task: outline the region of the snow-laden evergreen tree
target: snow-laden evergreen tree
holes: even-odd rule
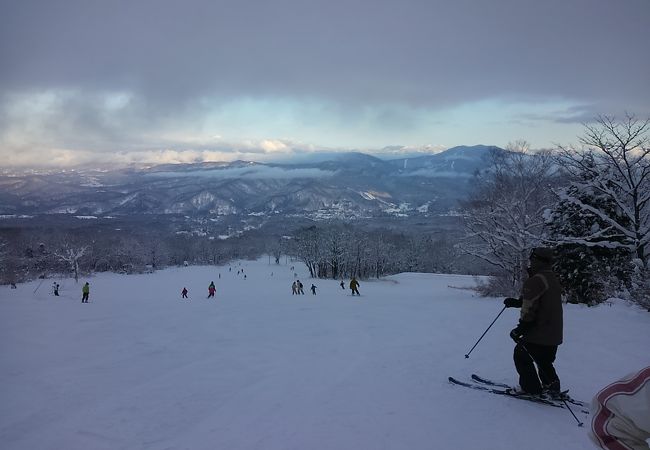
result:
[[[647,249],[650,242],[650,147],[649,143],[650,119],[642,121],[628,114],[625,119],[619,122],[614,117],[600,116],[594,125],[585,124],[585,135],[579,139],[585,148],[560,147],[558,155],[559,161],[563,168],[573,176],[572,190],[559,190],[560,200],[571,203],[596,216],[604,223],[605,227],[587,231],[581,236],[575,236],[573,242],[592,245],[594,239],[598,239],[599,245],[612,248],[621,247],[629,249],[646,269],[649,263]],[[608,199],[607,208],[602,209],[595,205],[583,202],[574,192],[589,193]]]
[[[553,161],[549,152],[530,153],[528,142],[518,141],[509,145],[506,151],[496,150],[492,151],[490,167],[476,176],[476,188],[472,197],[465,205],[466,225],[469,231],[468,236],[462,246],[464,251],[487,262],[496,269],[496,273],[487,292],[494,295],[517,295],[522,285],[531,249],[545,241],[545,226],[544,213],[554,202],[551,185],[554,181],[554,168]]]
[[[572,205],[584,214],[591,214],[594,219],[594,226],[573,230],[562,239],[565,244],[576,244],[607,249],[618,249],[629,252],[631,259],[625,267],[635,269],[631,282],[632,298],[642,304],[649,301],[647,280],[650,276],[650,262],[648,252],[650,238],[650,119],[640,120],[631,114],[619,121],[610,116],[599,116],[595,123],[585,125],[585,134],[579,139],[584,148],[560,147],[558,155],[559,164],[573,177],[570,187],[557,191],[563,205]],[[610,272],[610,277],[620,278],[621,274]]]
[[[629,285],[631,272],[629,265],[630,253],[628,249],[621,247],[610,248],[599,244],[604,240],[598,236],[598,230],[606,229],[607,225],[599,216],[578,206],[572,201],[560,200],[548,214],[548,225],[551,239],[555,240],[557,244],[556,250],[557,258],[554,268],[562,283],[567,301],[574,303],[594,304],[605,300],[624,286]],[[603,196],[592,190],[580,190],[574,184],[561,190],[569,195],[578,199],[584,204],[608,212],[612,217],[617,215],[616,205],[607,197]],[[572,242],[572,237],[591,235],[590,244]],[[618,220],[625,223],[625,218],[619,216]],[[583,177],[589,177],[592,173],[584,173]],[[617,241],[623,240],[621,235]],[[613,240],[612,236],[606,240]]]

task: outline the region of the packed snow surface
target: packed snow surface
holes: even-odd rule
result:
[[[470,289],[477,281],[469,276],[406,273],[379,280],[361,280],[361,297],[354,297],[335,280],[311,280],[301,264],[283,260],[278,266],[266,258],[256,261],[240,261],[224,267],[182,267],[141,275],[100,274],[79,282],[59,278],[61,297],[51,295],[52,279],[21,284],[15,289],[0,286],[0,448],[16,450],[72,449],[375,450],[465,449],[498,450],[592,449],[587,426],[579,428],[569,411],[449,385],[448,375],[467,380],[474,373],[513,385],[517,380],[511,358],[513,344],[508,335],[518,320],[518,309],[506,309],[468,359],[463,357],[502,308],[502,299],[477,297]],[[557,371],[573,397],[589,401],[598,390],[623,375],[649,364],[650,314],[621,302],[592,308],[565,304],[565,342],[558,351]],[[291,284],[297,276],[305,285],[305,295],[291,295]],[[81,285],[90,281],[90,304],[81,304]],[[217,285],[216,299],[206,299],[209,281]],[[183,286],[189,290],[190,301],[179,298]],[[312,282],[317,286],[317,296],[309,292]],[[587,425],[590,419],[576,412]]]

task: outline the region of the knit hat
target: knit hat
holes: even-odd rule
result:
[[[530,257],[531,260],[534,259],[550,264],[552,264],[554,260],[554,253],[553,249],[549,248],[541,247],[537,247],[532,250]]]

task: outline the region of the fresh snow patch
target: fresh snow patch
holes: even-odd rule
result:
[[[275,450],[394,449],[398,450],[465,449],[502,450],[594,449],[587,436],[588,426],[579,429],[568,411],[451,386],[447,381],[448,375],[467,381],[472,373],[511,384],[516,383],[509,332],[517,322],[519,310],[507,309],[495,323],[468,359],[463,356],[502,309],[502,299],[477,297],[470,288],[477,282],[470,276],[405,273],[378,280],[361,280],[361,297],[354,297],[335,280],[311,280],[303,264],[282,259],[279,266],[266,256],[257,261],[240,261],[229,266],[179,267],[141,275],[98,274],[92,278],[40,280],[18,285],[17,290],[0,285],[0,384],[3,388],[0,412],[0,441],[6,449],[110,449]],[[601,387],[643,366],[650,335],[650,314],[621,303],[590,308],[565,304],[565,342],[558,350],[557,369],[563,384],[573,396],[588,402]],[[291,285],[296,276],[304,283],[306,295],[291,296]],[[90,304],[81,304],[81,285],[90,281]],[[216,299],[206,299],[209,282],[216,283]],[[49,290],[53,281],[59,281],[61,297],[54,297]],[[179,298],[182,287],[189,289],[189,301]],[[316,297],[308,291],[312,282],[318,287]]]

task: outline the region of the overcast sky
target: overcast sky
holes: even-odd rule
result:
[[[0,157],[3,166],[85,164],[95,162],[171,162],[244,159],[260,160],[319,150],[355,150],[376,152],[387,147],[432,151],[459,145],[503,145],[522,138],[538,149],[576,142],[584,123],[598,114],[650,116],[650,0],[346,0],[234,1],[0,0]]]

